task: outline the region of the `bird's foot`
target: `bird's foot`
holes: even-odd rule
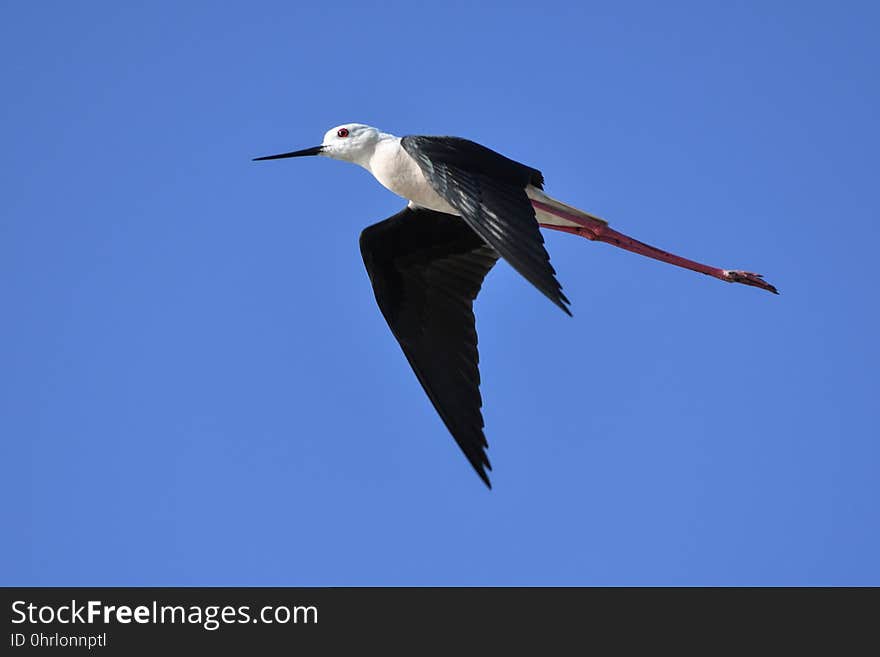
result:
[[[724,279],[730,282],[741,283],[746,285],[758,287],[771,292],[775,294],[779,294],[775,287],[764,280],[760,274],[738,270],[724,270]]]

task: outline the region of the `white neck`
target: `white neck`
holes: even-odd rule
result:
[[[351,162],[363,167],[372,173],[371,163],[377,152],[385,150],[391,144],[399,143],[399,138],[389,133],[379,132],[376,141],[368,148],[361,149],[355,152],[351,153]]]

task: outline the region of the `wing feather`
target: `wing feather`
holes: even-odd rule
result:
[[[570,315],[569,304],[556,277],[556,273],[550,262],[533,208],[525,190],[529,183],[540,188],[544,179],[539,171],[518,163],[474,142],[452,137],[406,136],[401,139],[401,146],[417,163],[434,190],[459,212],[468,225],[515,269],[565,312]]]
[[[484,449],[488,446],[483,430],[476,328],[472,306],[485,277],[498,259],[498,254],[459,217],[424,209],[406,208],[398,214],[363,231],[360,240],[361,251],[378,305],[427,395],[464,454],[486,485],[491,486],[486,470],[492,470]]]

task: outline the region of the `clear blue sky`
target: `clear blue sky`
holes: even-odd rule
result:
[[[879,11],[875,3],[267,3],[55,3],[5,3],[0,11],[0,187],[0,403],[2,526],[0,583],[34,585],[255,585],[880,584],[878,353]],[[486,421],[495,490],[486,491],[436,416],[376,308],[357,245],[360,229],[397,212],[403,204],[358,167],[322,159],[251,163],[251,157],[315,145],[328,127],[352,120],[397,133],[463,135],[543,170],[550,194],[604,216],[625,233],[713,265],[760,271],[782,295],[731,285],[561,233],[546,234],[548,247],[575,314],[569,319],[502,263],[489,275],[477,304]]]

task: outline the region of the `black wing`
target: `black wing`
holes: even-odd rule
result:
[[[539,171],[509,159],[490,149],[468,140],[452,137],[405,136],[400,144],[416,161],[435,191],[457,210],[472,229],[489,244],[522,275],[569,315],[568,300],[562,292],[550,262],[533,208],[524,188],[529,184],[542,188],[544,178]]]
[[[488,445],[483,432],[482,403],[479,387],[477,337],[472,306],[486,275],[498,259],[498,255],[457,216],[423,209],[407,208],[392,217],[364,230],[360,238],[360,248],[380,309],[429,398],[454,438],[482,480],[491,488],[486,469],[492,469],[484,450]]]

